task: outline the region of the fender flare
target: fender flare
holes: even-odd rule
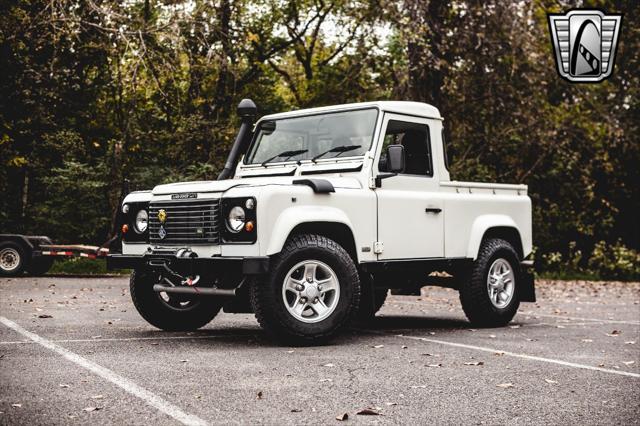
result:
[[[520,235],[522,235],[518,227],[518,226],[512,218],[506,215],[496,214],[488,214],[477,217],[472,224],[467,250],[466,257],[474,260],[477,258],[482,240],[487,230],[498,227],[509,228],[513,228]]]
[[[272,255],[280,252],[291,232],[297,226],[306,223],[314,222],[333,223],[337,223],[347,226],[351,231],[352,235],[355,235],[351,222],[345,212],[335,207],[321,206],[297,206],[290,207],[281,212],[274,224],[273,228],[270,233],[271,237],[265,254]]]

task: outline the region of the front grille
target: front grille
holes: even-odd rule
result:
[[[149,233],[150,243],[162,245],[218,244],[220,240],[220,200],[200,200],[190,200],[151,202],[149,208]],[[164,210],[166,214],[165,224],[161,224],[158,215],[160,210]],[[161,226],[166,233],[164,238],[160,238]]]

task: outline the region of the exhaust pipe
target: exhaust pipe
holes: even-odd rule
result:
[[[257,112],[256,104],[250,99],[244,99],[238,104],[237,111],[242,120],[240,128],[230,152],[224,168],[219,175],[217,180],[224,180],[232,178],[239,159],[246,151],[252,135],[251,128]]]

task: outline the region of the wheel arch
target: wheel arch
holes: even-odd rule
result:
[[[266,254],[271,255],[279,253],[290,238],[304,233],[322,235],[337,242],[350,254],[356,263],[358,262],[358,254],[356,249],[355,234],[347,215],[341,210],[330,207],[308,207],[290,208],[282,212],[270,233],[271,237],[268,245]]]
[[[503,239],[511,244],[517,252],[519,259],[524,259],[524,249],[520,231],[516,223],[509,216],[499,215],[487,215],[477,218],[472,227],[467,253],[468,258],[477,259],[480,248],[483,242],[488,239],[495,238]]]

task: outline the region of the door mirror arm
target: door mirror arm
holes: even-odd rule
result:
[[[397,173],[381,173],[383,174],[378,174],[375,178],[375,187],[377,188],[381,188],[382,184],[382,180],[385,179],[396,176],[399,174]]]

